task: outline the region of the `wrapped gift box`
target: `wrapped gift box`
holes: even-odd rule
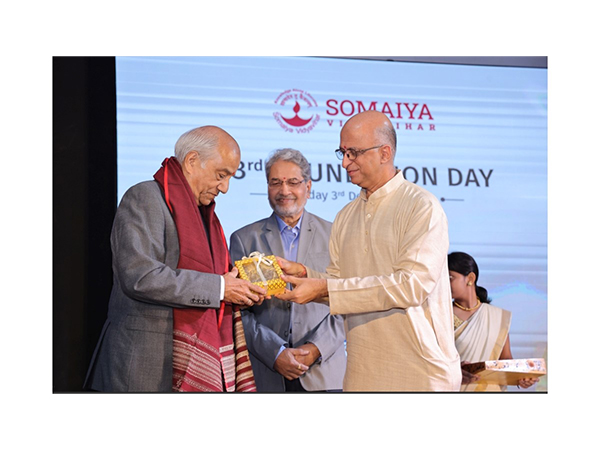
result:
[[[240,278],[247,280],[256,285],[267,289],[267,295],[275,295],[283,293],[286,287],[286,283],[281,278],[283,273],[274,255],[263,256],[265,255],[255,256],[252,253],[250,257],[235,261],[235,265],[238,269]]]
[[[517,385],[519,379],[528,378],[537,378],[546,375],[546,364],[544,358],[532,358],[528,359],[496,360],[479,362],[463,365],[461,369],[477,375],[481,378],[475,383],[495,384],[500,385]]]

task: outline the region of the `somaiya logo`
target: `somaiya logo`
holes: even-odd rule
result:
[[[319,115],[312,110],[318,106],[316,101],[310,94],[305,91],[297,89],[290,89],[281,93],[274,102],[280,107],[279,110],[273,113],[275,119],[280,126],[287,132],[308,133],[316,126],[320,119]]]

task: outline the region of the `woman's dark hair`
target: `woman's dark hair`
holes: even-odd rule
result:
[[[453,252],[448,255],[448,266],[449,270],[459,273],[467,277],[472,271],[475,275],[475,284],[476,294],[482,303],[489,303],[491,302],[486,289],[477,285],[477,281],[479,276],[479,272],[477,264],[473,257],[463,252]]]

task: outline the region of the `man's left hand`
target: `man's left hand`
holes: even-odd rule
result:
[[[287,282],[292,284],[295,288],[291,291],[286,289],[285,293],[277,295],[277,298],[283,300],[290,301],[301,304],[305,304],[311,301],[317,300],[328,296],[327,284],[327,280],[323,279],[305,278],[300,278],[286,275],[282,275],[282,279]]]

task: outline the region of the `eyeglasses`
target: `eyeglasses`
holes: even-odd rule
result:
[[[307,180],[303,180],[305,179],[300,180],[293,178],[286,180],[282,180],[275,178],[272,179],[268,181],[268,186],[273,188],[277,188],[280,187],[284,184],[285,184],[290,188],[295,188],[299,186],[299,185]]]
[[[334,151],[339,160],[343,160],[346,155],[350,161],[355,160],[358,156],[370,150],[382,147],[384,145],[379,145],[377,146],[361,150],[350,149],[346,149],[339,148]]]

